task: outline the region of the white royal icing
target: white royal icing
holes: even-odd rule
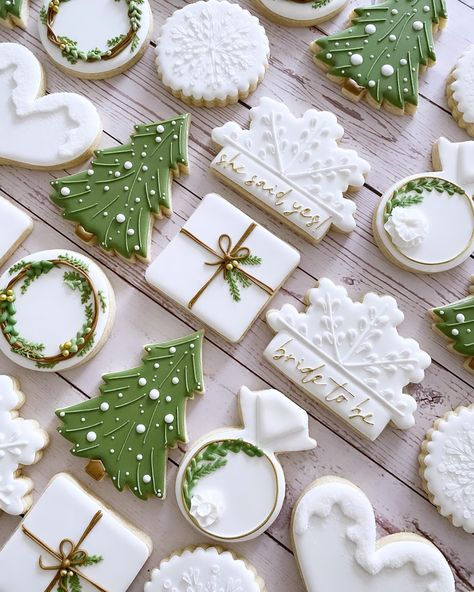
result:
[[[242,386],[239,397],[243,424],[243,428],[224,428],[205,435],[194,444],[182,461],[176,483],[176,493],[179,506],[184,516],[201,532],[219,541],[249,540],[258,536],[268,529],[280,513],[285,495],[285,479],[283,470],[276,456],[277,453],[313,449],[317,443],[308,435],[308,418],[306,412],[277,390],[252,391]],[[200,477],[193,486],[190,507],[186,502],[185,493],[189,483],[188,468],[200,465],[211,467],[214,461],[221,463],[224,459],[224,464]],[[234,444],[240,440],[257,448],[260,454],[247,454],[242,450],[228,450],[225,455],[211,452],[216,443]],[[199,512],[200,505],[203,511]]]
[[[292,528],[296,554],[308,592],[323,592],[349,590],[353,592],[398,592],[402,590],[413,592],[455,592],[454,578],[447,561],[438,549],[426,539],[409,533],[400,533],[394,538],[376,539],[376,524],[373,508],[364,493],[349,481],[330,477],[316,481],[297,503],[294,512]]]
[[[14,286],[16,318],[15,328],[21,337],[34,344],[43,344],[44,348],[41,353],[46,356],[54,356],[60,352],[60,345],[75,337],[85,322],[85,306],[80,292],[68,286],[64,280],[65,274],[75,270],[62,265],[55,268],[31,282],[24,293],[22,287],[23,280]],[[39,368],[33,358],[20,355],[14,350],[4,334],[0,331],[0,351],[17,364],[31,370],[56,371],[74,367],[93,357],[100,349],[104,343],[115,314],[115,303],[113,290],[107,278],[98,265],[82,254],[65,250],[48,250],[29,255],[22,259],[23,262],[48,261],[67,256],[75,258],[87,266],[87,274],[98,296],[103,296],[104,308],[99,300],[97,304],[97,323],[92,347],[82,356],[65,357],[52,368]],[[21,270],[13,271],[17,262],[0,277],[0,291],[5,290],[11,281]]]
[[[27,48],[15,43],[0,43],[0,103],[2,116],[0,120],[0,162],[11,162],[34,168],[62,168],[86,155],[96,143],[102,130],[100,118],[93,104],[86,98],[74,93],[55,93],[42,96],[44,83],[41,64]]]
[[[263,77],[268,64],[269,44],[265,31],[256,18],[237,4],[230,3],[225,0],[202,0],[188,5],[174,13],[163,25],[157,43],[156,53],[158,70],[165,86],[197,101],[207,101],[235,99],[241,94],[256,86]]]
[[[313,1],[305,2],[300,2],[293,0],[257,0],[257,4],[259,4],[267,11],[280,19],[287,19],[291,25],[304,26],[309,26],[320,22],[330,18],[342,9],[346,4],[348,0],[331,0],[322,4],[321,6],[315,7]]]
[[[180,555],[174,555],[170,558],[162,561],[158,569],[152,570],[151,581],[145,584],[144,592],[261,592],[262,588],[257,580],[255,572],[250,569],[243,560],[237,559],[228,551],[222,551],[212,547],[206,548],[199,547],[193,550],[186,550]]]
[[[218,268],[215,264],[219,259],[181,231],[168,245],[147,269],[146,278],[150,284],[187,309],[191,300],[210,280],[210,282],[190,310],[194,315],[230,341],[237,342],[242,338],[256,317],[269,301],[269,293],[254,283],[240,289],[240,302],[232,298],[223,270],[211,281]],[[247,215],[216,194],[207,194],[182,229],[191,233],[210,248],[220,253],[219,238],[226,233],[234,246],[254,221]],[[262,260],[259,265],[241,265],[243,269],[273,290],[277,290],[299,263],[300,257],[296,250],[258,224],[242,244]]]
[[[360,188],[371,166],[353,150],[339,148],[338,143],[344,132],[333,114],[312,109],[306,111],[301,118],[295,117],[285,104],[263,97],[257,107],[250,109],[250,130],[242,130],[239,124],[233,121],[213,130],[212,139],[223,148],[211,164],[213,170],[255,198],[277,215],[303,233],[305,237],[316,242],[322,239],[332,224],[342,232],[352,231],[355,227],[354,215],[356,204],[343,196],[349,187]]]
[[[474,123],[474,45],[472,45],[460,56],[453,73],[455,80],[451,83],[450,87],[453,92],[453,97],[457,105],[457,108],[462,115],[465,122],[470,123]]]
[[[420,382],[431,361],[429,356],[421,350],[417,342],[400,336],[397,330],[404,318],[393,297],[367,293],[361,302],[355,302],[349,297],[345,288],[337,285],[327,278],[322,278],[317,287],[310,290],[306,297],[309,307],[301,314],[291,304],[286,304],[279,310],[267,311],[267,322],[276,334],[264,352],[264,357],[309,395],[345,420],[351,427],[374,441],[391,420],[399,429],[408,429],[414,425],[415,399],[402,391],[407,384]]]
[[[25,511],[25,502],[24,498],[30,491],[32,487],[30,480],[19,476],[21,466],[34,464],[38,459],[38,453],[47,445],[48,439],[46,434],[34,420],[26,420],[18,417],[16,412],[23,403],[23,397],[17,389],[14,381],[8,376],[0,375],[0,510],[13,515],[19,515]]]
[[[112,592],[126,592],[151,553],[151,543],[145,534],[132,527],[110,509],[100,500],[92,496],[67,474],[59,474],[54,477],[42,495],[10,538],[0,552],[0,590],[11,592],[44,592],[55,576],[55,571],[40,569],[39,558],[41,556],[45,565],[57,565],[57,559],[26,536],[22,530],[22,525],[53,550],[58,551],[61,541],[68,539],[74,543],[78,542],[96,512],[101,511],[102,517],[81,544],[81,549],[90,555],[98,555],[103,559],[97,564],[80,568],[83,573],[103,589]],[[98,589],[81,578],[82,592],[94,592]]]
[[[412,208],[404,208],[396,207],[392,212],[390,218],[384,227],[390,235],[394,244],[401,248],[409,248],[419,246],[428,235],[429,231],[429,224],[424,214],[419,210]]]
[[[33,223],[30,217],[23,211],[2,197],[0,197],[0,264],[1,266],[13,250],[15,250],[31,231]]]
[[[78,59],[76,63],[72,63],[63,56],[60,48],[51,42],[48,38],[48,27],[41,22],[38,23],[40,38],[51,59],[59,66],[67,70],[70,74],[81,77],[104,78],[124,70],[131,66],[142,54],[148,42],[153,26],[151,11],[148,0],[137,2],[133,0],[96,0],[92,3],[88,0],[74,0],[60,3],[52,28],[57,36],[65,36],[75,41],[79,50],[86,52],[97,49],[104,52],[110,47],[108,42],[128,33],[131,27],[130,12],[134,10],[139,11],[140,15],[136,40],[112,58],[89,61]],[[46,11],[51,0],[44,0],[43,5]]]
[[[427,446],[427,453],[423,461],[424,467],[423,476],[429,491],[433,497],[433,502],[439,509],[442,515],[451,518],[454,525],[462,528],[469,533],[474,533],[474,406],[461,408],[452,413],[448,417],[441,420],[432,433]]]

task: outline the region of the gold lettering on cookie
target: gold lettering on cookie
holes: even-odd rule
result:
[[[370,397],[368,397],[356,405],[351,409],[351,415],[349,415],[349,419],[353,420],[357,419],[361,419],[365,423],[370,425],[374,425],[373,421],[371,421],[374,416],[373,412],[364,413],[361,407],[370,401]]]

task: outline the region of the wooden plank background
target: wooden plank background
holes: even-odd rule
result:
[[[456,141],[469,139],[452,118],[445,104],[445,81],[459,54],[474,40],[474,0],[448,0],[449,24],[436,40],[438,63],[422,77],[420,103],[416,116],[402,118],[349,102],[312,62],[307,44],[321,35],[342,28],[355,1],[334,20],[310,29],[287,29],[261,18],[271,43],[271,65],[260,88],[244,102],[222,109],[190,108],[171,96],[162,86],[155,73],[153,41],[141,61],[124,74],[106,81],[81,81],[65,76],[49,61],[38,38],[36,21],[40,0],[34,0],[28,31],[1,29],[0,41],[17,41],[29,47],[46,67],[48,91],[76,91],[91,98],[101,113],[105,131],[102,147],[128,142],[133,124],[166,118],[186,110],[192,113],[190,144],[191,174],[173,183],[174,215],[156,224],[151,252],[154,258],[179,230],[206,192],[217,191],[302,252],[301,264],[275,299],[276,308],[289,301],[302,309],[303,295],[322,275],[346,286],[354,296],[370,290],[393,295],[407,316],[400,333],[416,338],[434,360],[423,382],[408,389],[419,403],[415,427],[405,432],[388,428],[374,444],[361,439],[330,414],[310,400],[264,362],[261,353],[273,335],[261,316],[240,345],[230,345],[212,331],[207,331],[204,352],[207,394],[188,405],[188,428],[192,440],[211,429],[237,421],[236,394],[242,383],[254,389],[272,386],[287,394],[309,412],[311,434],[319,443],[314,451],[281,456],[287,479],[287,499],[279,519],[269,531],[254,541],[233,546],[255,564],[271,592],[304,591],[291,551],[288,525],[292,505],[305,486],[316,478],[330,473],[350,478],[366,492],[375,506],[379,535],[405,530],[422,534],[438,546],[447,557],[455,575],[457,592],[470,592],[474,585],[474,538],[439,516],[420,487],[417,463],[419,445],[435,418],[458,405],[474,402],[473,377],[463,369],[461,359],[448,351],[446,341],[432,331],[427,309],[465,296],[474,270],[473,257],[455,270],[432,276],[419,276],[400,270],[385,259],[374,244],[371,229],[372,214],[384,189],[406,175],[431,170],[431,144],[441,135]],[[52,438],[42,462],[25,472],[35,479],[35,500],[56,471],[69,471],[153,538],[154,554],[129,590],[141,591],[151,569],[176,548],[206,541],[179,515],[172,488],[183,450],[172,451],[168,465],[168,500],[142,502],[129,493],[118,493],[108,479],[96,484],[83,472],[84,462],[69,455],[69,443],[58,435],[53,410],[96,395],[102,373],[132,367],[139,361],[143,344],[179,337],[199,327],[199,322],[151,289],[144,281],[145,264],[129,264],[82,243],[49,199],[49,181],[65,173],[41,173],[9,167],[0,167],[0,194],[28,210],[36,222],[33,233],[10,261],[39,250],[64,247],[85,252],[101,263],[116,290],[118,313],[110,339],[99,355],[80,369],[50,375],[24,370],[1,357],[0,372],[18,377],[28,398],[22,415],[39,419]],[[215,151],[210,142],[211,129],[232,119],[247,126],[249,109],[264,95],[286,102],[297,114],[310,107],[333,111],[346,131],[342,145],[355,148],[373,165],[365,187],[354,196],[358,205],[357,230],[348,236],[331,233],[317,248],[218,182],[208,170]],[[183,0],[151,0],[156,33],[166,17],[188,3]],[[0,547],[18,525],[19,518],[0,515]],[[240,0],[240,4],[255,12],[249,0]]]

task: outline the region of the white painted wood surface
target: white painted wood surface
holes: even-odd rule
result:
[[[346,22],[350,7],[332,21],[311,29],[286,29],[263,19],[272,47],[271,66],[261,87],[243,103],[214,110],[189,108],[170,95],[160,84],[155,72],[153,47],[149,48],[143,59],[127,73],[106,81],[80,81],[66,76],[49,62],[37,37],[36,22],[39,1],[34,1],[28,31],[1,29],[0,41],[20,41],[40,58],[47,72],[47,90],[74,90],[90,97],[100,110],[104,125],[103,147],[128,140],[133,123],[152,121],[185,111],[193,113],[190,143],[191,174],[173,183],[174,215],[156,224],[151,249],[154,258],[176,233],[207,191],[217,191],[302,252],[302,262],[274,301],[276,307],[288,301],[301,308],[304,295],[318,277],[326,276],[343,284],[355,295],[371,290],[393,295],[407,316],[400,333],[415,337],[434,360],[423,383],[409,389],[419,403],[416,426],[405,433],[389,428],[374,444],[362,440],[326,411],[312,402],[262,360],[261,353],[273,335],[261,316],[240,345],[230,345],[210,330],[206,334],[204,357],[207,393],[188,406],[188,427],[191,440],[220,425],[237,423],[236,392],[243,383],[252,388],[278,387],[310,413],[310,433],[319,441],[317,450],[282,456],[287,478],[287,499],[280,518],[265,536],[234,547],[254,563],[272,592],[303,592],[303,586],[292,555],[288,529],[291,506],[304,487],[320,475],[335,474],[352,479],[369,495],[375,507],[380,535],[405,530],[421,533],[439,546],[449,560],[456,578],[458,592],[470,592],[474,586],[474,539],[438,515],[419,485],[417,458],[420,443],[435,418],[458,405],[474,402],[473,377],[463,369],[461,359],[448,351],[445,340],[432,331],[428,308],[466,296],[474,265],[473,257],[455,270],[434,276],[416,276],[391,265],[375,247],[371,230],[371,215],[383,190],[405,175],[431,170],[430,155],[433,141],[441,134],[452,140],[468,140],[468,136],[456,125],[445,105],[444,82],[458,55],[474,40],[474,3],[470,0],[448,0],[449,25],[436,40],[438,63],[422,77],[419,112],[413,117],[400,118],[349,102],[312,62],[307,44],[324,33],[336,31]],[[134,366],[140,358],[142,345],[182,336],[199,326],[195,319],[152,290],[144,281],[144,264],[131,265],[82,243],[48,198],[53,174],[4,167],[0,168],[0,194],[27,209],[35,219],[35,230],[10,261],[37,250],[62,247],[84,251],[103,265],[117,293],[118,314],[110,339],[98,356],[83,367],[60,374],[44,374],[23,370],[1,357],[0,372],[18,377],[27,396],[23,416],[37,418],[51,435],[51,445],[40,463],[25,472],[35,479],[35,500],[56,471],[69,471],[154,539],[154,554],[129,590],[141,592],[150,570],[175,549],[205,541],[178,513],[172,486],[183,451],[172,451],[168,465],[169,497],[164,501],[142,502],[129,493],[118,493],[108,479],[97,484],[82,471],[85,463],[69,454],[69,443],[56,433],[55,409],[96,395],[102,373]],[[343,145],[354,147],[373,165],[365,187],[354,196],[358,205],[357,230],[348,236],[332,233],[316,248],[217,181],[208,170],[215,151],[210,142],[210,129],[231,119],[247,126],[249,109],[264,94],[283,101],[300,113],[310,106],[335,112],[346,131]],[[156,30],[173,11],[188,3],[183,0],[152,0]],[[0,547],[18,524],[19,518],[0,515]],[[240,0],[240,4],[254,10],[249,0]],[[361,3],[351,0],[351,7]]]

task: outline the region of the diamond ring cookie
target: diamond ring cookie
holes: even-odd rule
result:
[[[5,512],[12,515],[20,515],[29,510],[32,501],[30,495],[33,488],[33,482],[28,478],[22,475],[22,467],[34,464],[41,459],[44,448],[48,445],[49,439],[48,434],[40,428],[39,424],[34,420],[25,420],[19,416],[19,410],[24,403],[25,397],[19,389],[19,383],[14,379],[5,375],[0,375],[0,512]]]
[[[474,137],[474,45],[471,45],[459,58],[448,79],[446,89],[449,107],[455,120],[461,128],[465,129],[470,136]]]
[[[26,238],[31,233],[33,226],[33,222],[29,215],[4,198],[0,196],[0,267],[5,262],[16,249]]]
[[[212,139],[222,148],[211,164],[211,170],[225,182],[262,207],[269,211],[312,242],[319,243],[332,226],[340,232],[351,232],[355,227],[354,215],[356,208],[355,202],[344,197],[345,191],[360,188],[371,166],[353,150],[342,148],[337,144],[345,132],[332,113],[309,109],[299,118],[294,116],[285,104],[263,97],[258,105],[250,110],[250,130],[243,130],[238,123],[232,121],[212,131]]]
[[[329,78],[340,84],[344,95],[355,102],[365,98],[375,108],[382,107],[396,114],[413,114],[418,106],[419,74],[434,64],[436,57],[434,48],[433,33],[445,27],[447,16],[445,0],[387,0],[373,6],[356,8],[351,15],[349,28],[335,34],[318,39],[311,44],[315,63],[325,69]]]
[[[346,422],[350,427],[371,440],[375,440],[390,421],[400,429],[408,429],[415,424],[414,413],[417,406],[415,399],[403,390],[406,384],[422,382],[425,370],[430,364],[431,360],[414,339],[407,339],[399,335],[397,328],[405,319],[392,296],[367,293],[361,302],[353,301],[343,286],[337,286],[330,279],[322,278],[316,287],[308,291],[305,299],[308,305],[306,312],[299,313],[293,305],[286,304],[279,310],[267,311],[267,323],[276,334],[264,352],[264,358],[304,391],[309,396],[319,402]]]
[[[7,27],[18,26],[24,29],[26,29],[29,10],[29,0],[0,0],[0,24]]]
[[[468,407],[459,407],[436,421],[433,427],[427,434],[422,446],[419,458],[420,468],[420,474],[424,488],[428,495],[431,502],[435,505],[442,516],[449,518],[454,526],[461,527],[468,533],[474,533],[474,404]]]
[[[435,273],[452,269],[465,261],[474,250],[474,172],[472,166],[474,155],[474,141],[452,143],[441,137],[433,146],[433,166],[440,173],[424,173],[407,177],[396,183],[385,192],[374,214],[373,223],[374,237],[379,247],[387,258],[404,269],[419,273]]]
[[[148,0],[104,0],[86,3],[76,0],[43,0],[38,23],[39,35],[45,49],[52,61],[61,69],[72,76],[88,79],[105,79],[121,73],[129,68],[139,60],[147,49],[153,26],[153,18]]]
[[[333,18],[336,14],[342,10],[347,3],[347,0],[252,0],[260,12],[270,19],[282,25],[297,27],[308,27]]]
[[[306,412],[278,391],[272,389],[254,392],[244,386],[240,389],[239,400],[243,426],[239,427],[225,428],[207,434],[194,443],[181,462],[176,481],[176,494],[179,507],[186,519],[202,534],[219,541],[234,542],[253,539],[268,529],[280,514],[285,495],[285,475],[276,455],[282,452],[310,450],[316,446],[316,442],[308,435],[308,417]]]
[[[0,100],[3,107],[0,122],[0,164],[10,164],[27,168],[51,170],[74,166],[91,155],[101,136],[102,126],[97,110],[89,100],[75,93],[51,93],[45,96],[45,82],[42,66],[32,52],[22,45],[15,43],[0,43]]]
[[[49,372],[63,370],[78,366],[95,356],[106,341],[113,322],[115,311],[115,302],[113,290],[106,276],[96,263],[81,254],[65,250],[49,250],[29,255],[8,268],[0,279],[0,350],[12,361],[28,369]]]
[[[52,479],[39,499],[7,541],[0,551],[0,590],[11,592],[43,592],[47,591],[70,592],[126,592],[152,552],[152,542],[145,534],[130,524],[99,499],[90,494],[68,474],[60,473]]]
[[[157,42],[156,53],[156,63],[159,75],[165,86],[173,95],[190,104],[207,107],[224,106],[245,98],[254,91],[263,78],[268,67],[269,51],[269,42],[264,30],[257,18],[236,4],[221,0],[200,0],[174,12],[163,25]]]
[[[239,558],[231,552],[217,547],[189,547],[181,552],[175,553],[161,562],[159,568],[153,570],[151,574],[151,581],[145,584],[144,592],[161,592],[169,590],[173,592],[191,592],[195,591],[218,592],[265,592],[266,588],[262,578],[258,576],[255,568],[244,559]]]
[[[362,491],[350,481],[331,476],[322,478],[313,483],[300,498],[294,507],[292,523],[292,534],[295,554],[308,592],[319,592],[351,590],[351,592],[398,592],[402,590],[413,592],[455,592],[455,581],[448,563],[440,551],[427,539],[416,534],[404,532],[393,534],[377,540],[375,515],[371,503]]]

